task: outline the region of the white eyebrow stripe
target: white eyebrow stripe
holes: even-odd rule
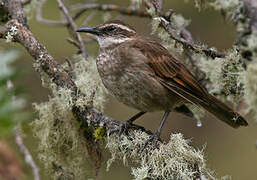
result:
[[[116,24],[112,23],[113,24],[107,24],[104,26],[101,27],[104,28],[112,25],[122,29],[128,31],[136,33],[135,31],[131,29],[126,26],[120,24]]]

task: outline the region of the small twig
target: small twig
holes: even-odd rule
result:
[[[67,62],[71,72],[72,70],[73,72],[74,66],[73,64],[68,57],[66,57],[65,60]]]
[[[145,4],[147,8],[150,8],[152,6],[154,7],[156,11],[156,15],[161,19],[160,25],[170,36],[173,39],[177,42],[182,44],[185,49],[188,49],[193,51],[196,53],[203,53],[207,56],[213,58],[213,59],[217,57],[220,58],[222,58],[226,56],[226,54],[217,52],[217,51],[207,48],[206,48],[203,46],[198,45],[195,43],[193,43],[192,37],[190,32],[185,29],[182,31],[178,33],[177,30],[170,21],[170,18],[167,18],[167,16],[163,16],[161,12],[159,12],[159,8],[156,3],[157,0],[153,0],[153,2],[145,1]],[[183,38],[183,36],[185,37],[187,38]]]
[[[80,49],[80,46],[78,42],[69,37],[69,38],[66,39],[69,43],[73,45],[77,48]]]
[[[22,5],[20,1],[21,0],[14,0],[8,1],[7,0],[3,1],[4,8],[5,7],[9,7],[7,8],[6,8],[11,16],[12,19],[17,19],[19,22],[20,23],[24,25],[28,28],[29,28],[27,23],[27,19],[25,14],[23,10],[17,11],[15,10],[20,9],[22,9]]]
[[[158,13],[162,13],[161,12],[163,4],[163,1],[161,0],[153,0],[152,2],[156,8],[156,10]]]
[[[89,22],[94,18],[97,13],[98,12],[94,11],[90,13],[87,17],[82,24],[85,26],[88,25]]]
[[[137,9],[133,7],[126,8],[122,7],[112,4],[80,4],[82,3],[71,6],[71,9],[74,10],[74,9],[78,10],[73,16],[74,20],[75,19],[81,16],[85,11],[90,10],[97,9],[95,10],[104,11],[111,11],[118,12],[121,14],[133,16],[144,17],[149,17],[150,19],[151,15],[148,12]]]
[[[40,0],[38,4],[38,6],[36,10],[36,20],[41,23],[44,24],[52,26],[64,26],[68,24],[68,22],[64,20],[60,21],[50,20],[43,18],[42,11],[44,5],[46,1],[47,0]]]
[[[32,156],[28,149],[23,142],[22,136],[19,130],[16,130],[16,143],[18,146],[20,150],[24,155],[25,156],[25,160],[27,163],[31,168],[33,172],[34,178],[34,180],[40,180],[39,171],[39,170],[35,162],[34,161]]]
[[[32,0],[23,0],[22,3],[23,6],[26,5],[30,4]]]
[[[68,10],[62,1],[63,0],[57,0],[57,1],[59,5],[59,7],[65,16],[68,22],[68,26],[71,30],[71,33],[74,38],[79,42],[79,46],[82,54],[84,58],[87,58],[88,57],[88,53],[86,51],[85,45],[82,38],[80,34],[76,32],[77,28],[77,26],[72,18],[69,13]]]

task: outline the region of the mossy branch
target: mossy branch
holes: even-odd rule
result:
[[[6,38],[6,36],[11,30],[16,32],[12,33],[12,40],[22,45],[33,58],[36,62],[36,68],[39,73],[41,68],[45,74],[46,73],[50,80],[58,86],[56,87],[68,89],[71,93],[71,97],[72,101],[76,101],[83,95],[77,87],[69,73],[60,65],[57,62],[48,52],[44,46],[38,41],[30,30],[26,20],[25,14],[22,8],[21,1],[17,0],[10,0],[8,1],[4,1],[3,6],[8,10],[11,15],[11,19],[5,24],[4,28],[1,29],[1,38]],[[95,163],[95,167],[99,168],[101,161],[101,153],[98,142],[95,139],[93,135],[93,128],[104,127],[108,131],[117,130],[121,123],[120,121],[113,120],[113,119],[105,115],[90,107],[84,107],[73,105],[72,110],[73,114],[80,123],[80,129],[87,129],[84,132],[86,146],[89,153],[92,156]],[[151,134],[151,132],[147,131],[142,127],[135,125],[134,124],[134,128],[138,130],[147,134]]]
[[[38,72],[43,71],[53,83],[57,86],[57,90],[65,89],[65,91],[69,91],[72,103],[70,108],[82,131],[87,149],[95,162],[95,168],[99,168],[101,161],[101,152],[99,144],[97,140],[101,136],[107,135],[107,148],[111,151],[113,158],[119,157],[125,160],[129,157],[141,163],[141,167],[133,170],[133,175],[138,179],[142,179],[146,177],[153,179],[163,179],[167,178],[182,179],[214,179],[207,168],[201,152],[188,145],[181,135],[172,135],[169,144],[164,144],[158,141],[159,149],[147,149],[143,152],[138,151],[142,144],[151,132],[146,130],[140,126],[134,125],[128,136],[123,136],[120,145],[117,141],[115,134],[110,136],[108,134],[109,131],[117,130],[120,126],[121,122],[113,119],[103,114],[90,106],[81,106],[75,103],[80,99],[83,98],[87,92],[82,93],[68,71],[63,68],[48,52],[44,46],[38,41],[30,30],[26,20],[26,16],[22,8],[22,4],[20,0],[5,0],[0,4],[0,8],[4,8],[10,14],[10,18],[6,24],[0,30],[0,38],[7,38],[20,44],[25,47],[28,53],[33,57],[36,62]],[[105,8],[94,7],[93,9],[112,11],[117,11],[123,14],[129,14],[144,17],[159,17],[162,26],[176,42],[181,43],[186,49],[190,49],[195,53],[202,53],[211,58],[225,57],[225,54],[200,46],[196,45],[193,41],[190,33],[183,28],[179,37],[168,20],[173,12],[162,14],[162,1],[153,1],[155,9],[154,15],[137,10],[123,9],[119,7]],[[248,31],[242,34],[239,39],[249,39],[249,35],[256,33],[256,13],[253,9],[252,1],[249,0],[244,4],[247,11],[244,15],[247,19],[244,24],[248,27]],[[67,16],[68,11],[66,14],[68,20],[61,22],[62,25],[66,25],[74,20]],[[249,44],[245,47],[252,53],[256,53],[254,49],[249,49]],[[254,87],[250,94],[255,92]],[[159,166],[155,166],[157,161]],[[147,7],[151,8],[151,4]],[[161,170],[161,174],[157,174]]]

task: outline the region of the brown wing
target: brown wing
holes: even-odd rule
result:
[[[148,63],[150,68],[154,71],[161,84],[170,90],[174,92],[186,100],[192,103],[196,104],[200,103],[204,103],[208,104],[208,101],[205,101],[204,97],[208,97],[208,92],[199,84],[191,73],[187,69],[183,64],[170,55],[168,51],[161,45],[157,41],[147,40],[147,42],[142,43],[142,40],[138,39],[138,40],[133,42],[132,45],[134,48],[138,49],[146,56],[149,61]]]

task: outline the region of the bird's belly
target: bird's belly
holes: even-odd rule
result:
[[[98,70],[101,77],[104,85],[110,93],[120,101],[125,104],[141,111],[151,111],[166,110],[172,108],[180,99],[179,97],[168,90],[161,85],[156,79],[146,72],[142,70],[133,69],[129,68],[124,68],[121,70],[111,70],[117,68],[114,66],[108,66],[102,65],[98,63]]]

